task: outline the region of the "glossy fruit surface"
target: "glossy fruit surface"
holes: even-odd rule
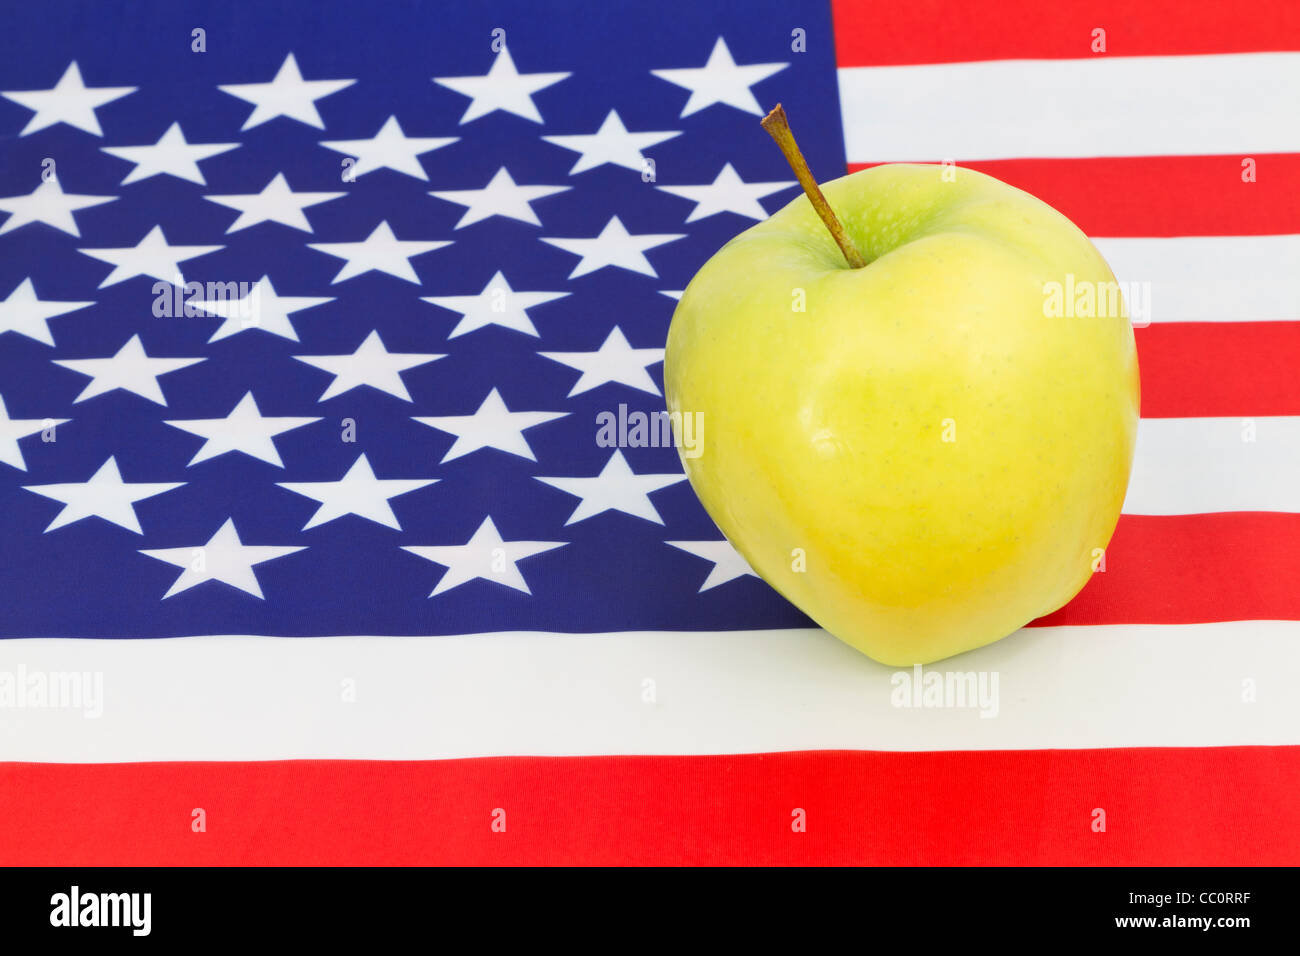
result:
[[[681,298],[669,334],[664,367],[669,411],[703,416],[703,454],[682,459],[692,485],[714,521],[762,577],[831,633],[886,665],[927,663],[998,640],[1069,601],[1086,583],[1119,518],[1132,462],[1139,406],[1139,381],[1133,333],[1109,267],[1085,235],[1060,213],[1028,194],[972,170],[888,164],[825,183],[824,195],[870,264],[852,270],[804,196],[730,241],[700,269]]]

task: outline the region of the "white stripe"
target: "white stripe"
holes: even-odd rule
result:
[[[1136,326],[1154,322],[1300,320],[1300,234],[1232,237],[1094,238],[1095,244],[1107,260],[1123,290]]]
[[[1123,511],[1127,514],[1168,515],[1239,511],[1300,512],[1300,416],[1261,416],[1240,418],[1157,418],[1140,420],[1134,466]]]
[[[1300,52],[1148,57],[1099,57],[1070,60],[1009,60],[922,65],[842,68],[837,72],[848,161],[853,162],[938,161],[949,158],[960,161],[1038,157],[1049,158],[1226,154],[1248,156],[1258,153],[1300,151]]]
[[[901,708],[891,704],[894,675],[912,673],[878,665],[819,630],[571,635],[514,632],[442,638],[284,638],[220,637],[156,640],[45,640],[0,642],[0,671],[102,671],[105,703],[97,720],[70,709],[0,709],[0,760],[98,762],[302,758],[417,759],[504,755],[703,754],[839,748],[895,751],[1300,744],[1300,698],[1292,687],[1300,654],[1300,622],[1231,622],[1199,625],[1030,628],[999,643],[933,666],[934,671],[998,674],[997,717],[982,718],[977,708]],[[356,703],[342,702],[341,687],[355,681]],[[1242,699],[1251,680],[1257,702]]]

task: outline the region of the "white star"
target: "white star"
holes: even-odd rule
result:
[[[537,460],[523,434],[524,430],[567,416],[568,412],[510,411],[494,387],[474,414],[461,416],[413,417],[415,421],[456,436],[456,440],[439,463],[445,463],[484,448],[494,448],[533,461]]]
[[[337,481],[299,482],[278,482],[280,487],[320,502],[320,506],[302,530],[306,530],[350,514],[358,516],[397,530],[401,527],[389,504],[389,499],[432,485],[440,479],[377,479],[364,452],[359,456],[343,478]]]
[[[395,116],[390,116],[374,137],[369,139],[322,141],[319,145],[357,159],[350,170],[353,179],[382,168],[387,168],[428,182],[428,175],[416,156],[457,142],[459,137],[406,137]]]
[[[240,298],[220,298],[209,300],[187,302],[187,306],[201,309],[226,320],[216,329],[208,341],[213,342],[249,329],[257,329],[295,341],[300,340],[289,318],[290,314],[333,301],[333,297],[278,296],[269,277],[264,275],[253,287],[247,296]]]
[[[745,575],[758,576],[744,559],[728,541],[699,540],[701,541],[664,541],[669,545],[711,562],[713,566],[698,591],[702,592]]]
[[[0,461],[20,470],[27,470],[18,440],[48,429],[71,421],[64,419],[28,420],[10,418],[2,396],[0,396]]]
[[[54,88],[48,90],[30,91],[6,91],[0,95],[36,112],[19,135],[24,136],[62,122],[97,136],[103,135],[94,110],[99,107],[135,91],[136,87],[85,87],[78,65],[73,60]]]
[[[673,299],[680,301],[680,300],[685,290],[659,290],[661,294]]]
[[[458,229],[489,218],[498,215],[540,226],[540,221],[531,207],[530,202],[573,188],[568,186],[517,185],[506,168],[502,166],[483,189],[473,190],[433,191],[430,195],[468,208],[454,228]]]
[[[744,182],[728,162],[722,169],[711,185],[683,186],[670,185],[658,186],[660,190],[695,202],[696,206],[685,221],[690,222],[724,212],[730,212],[755,220],[767,219],[768,214],[759,201],[763,197],[797,185],[796,181],[780,182]]]
[[[565,523],[569,525],[611,510],[616,510],[660,524],[664,523],[648,496],[652,492],[685,480],[685,474],[654,474],[638,475],[633,473],[621,452],[616,450],[598,475],[594,477],[534,477],[542,482],[581,499],[580,503]]]
[[[647,371],[647,366],[663,361],[665,350],[661,348],[633,348],[616,325],[596,352],[539,352],[538,354],[576,369],[582,373],[566,397],[572,397],[607,383],[619,383],[657,395],[661,394],[658,387]]]
[[[306,549],[300,546],[243,546],[231,518],[227,520],[206,544],[200,546],[162,549],[141,549],[140,553],[185,569],[162,598],[165,599],[209,580],[217,580],[263,600],[263,594],[252,566]]]
[[[569,72],[519,74],[507,47],[503,47],[485,76],[435,77],[433,82],[473,99],[460,121],[461,125],[498,110],[503,110],[537,123],[544,121],[532,100],[533,94],[570,76]]]
[[[0,334],[11,331],[53,346],[54,340],[48,325],[48,319],[91,306],[95,302],[39,300],[30,278],[25,278],[0,304]]]
[[[613,266],[657,278],[657,274],[645,256],[645,251],[684,237],[684,234],[629,234],[618,217],[614,215],[595,238],[556,238],[544,237],[540,240],[582,258],[567,278],[572,279],[594,272],[607,266]]]
[[[271,82],[219,85],[218,89],[256,105],[240,131],[256,127],[281,115],[320,129],[325,128],[314,102],[356,83],[356,79],[304,81],[293,53],[289,53]]]
[[[493,324],[534,336],[540,335],[526,313],[526,309],[567,296],[568,292],[515,292],[499,270],[479,295],[421,297],[423,301],[461,314],[462,318],[448,336],[450,339]]]
[[[201,185],[207,184],[198,166],[198,162],[239,147],[240,143],[221,143],[191,144],[187,142],[179,123],[175,121],[153,145],[101,147],[102,151],[135,165],[122,181],[123,185],[160,175],[169,175]]]
[[[41,222],[74,236],[81,236],[72,212],[117,200],[115,196],[98,196],[64,193],[56,177],[43,181],[29,194],[0,198],[0,211],[11,214],[0,228],[0,234],[6,233],[30,223]]]
[[[132,503],[184,486],[184,482],[162,483],[124,483],[114,457],[109,457],[94,475],[86,482],[24,486],[26,490],[62,502],[65,506],[45,530],[46,533],[87,517],[96,516],[139,534],[143,533]]]
[[[365,240],[353,242],[323,243],[308,243],[310,248],[347,261],[330,284],[334,284],[370,271],[381,271],[416,284],[421,282],[408,259],[451,245],[452,241],[425,241],[397,240],[386,220],[380,223]]]
[[[167,424],[206,439],[205,443],[187,464],[191,466],[226,453],[237,451],[282,468],[283,463],[272,440],[273,436],[322,420],[318,417],[263,417],[250,390],[225,418],[211,419],[165,420]]]
[[[346,355],[298,355],[293,358],[333,374],[335,378],[318,400],[323,401],[363,385],[372,387],[407,401],[412,400],[400,376],[401,372],[445,357],[444,354],[410,353],[391,353],[387,351],[377,331],[372,331],[354,353]]]
[[[151,357],[147,355],[138,334],[133,336],[112,357],[89,359],[53,360],[57,364],[84,375],[91,376],[92,380],[75,399],[74,404],[117,389],[130,391],[160,405],[167,404],[157,378],[162,375],[205,361],[203,357],[189,358]]]
[[[610,163],[640,172],[644,168],[645,159],[641,151],[680,135],[682,131],[664,131],[628,132],[616,110],[611,110],[598,130],[592,134],[543,136],[544,141],[581,154],[570,171],[572,175]]]
[[[259,193],[249,194],[207,195],[206,199],[236,210],[241,213],[225,232],[230,233],[264,222],[272,221],[307,232],[314,231],[302,210],[308,207],[347,195],[342,192],[294,192],[289,186],[283,173],[277,173]]]
[[[487,516],[467,544],[450,546],[404,546],[403,549],[431,562],[445,566],[448,570],[442,576],[429,596],[430,598],[476,579],[493,581],[527,594],[532,594],[516,564],[523,559],[564,546],[568,542],[532,541],[503,541],[490,516]]]
[[[94,249],[82,248],[77,251],[115,266],[113,270],[100,284],[100,289],[137,276],[146,276],[165,281],[177,283],[181,278],[179,262],[221,250],[225,246],[175,246],[169,245],[160,226],[155,226],[135,247],[98,248]]]
[[[751,86],[788,67],[790,63],[763,63],[740,66],[736,64],[723,38],[719,36],[704,68],[694,68],[651,70],[653,74],[676,85],[691,90],[691,94],[680,116],[688,116],[714,104],[724,104],[761,117],[764,112],[750,90]]]

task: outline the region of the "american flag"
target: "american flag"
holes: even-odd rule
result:
[[[1300,853],[1300,252],[1300,9],[1293,4],[1092,0],[872,4],[809,2],[574,4],[495,1],[490,4],[9,4],[0,41],[0,599],[0,863],[76,864],[289,863],[1295,863]],[[714,250],[800,193],[758,119],[781,100],[813,170],[823,180],[881,162],[957,162],[1032,192],[1075,220],[1136,295],[1143,415],[1128,502],[1103,566],[1073,603],[1002,642],[928,669],[981,688],[969,706],[927,706],[923,674],[878,665],[825,634],[751,572],[694,498],[676,452],[634,427],[663,410],[662,352],[676,297]]]

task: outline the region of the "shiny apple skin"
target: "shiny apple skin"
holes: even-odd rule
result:
[[[1108,291],[1116,279],[1085,233],[1046,203],[991,177],[961,168],[899,164],[870,168],[824,184],[824,193],[869,264],[852,270],[804,195],[730,241],[697,272],[676,307],[666,345],[665,380],[668,411],[703,415],[703,454],[682,458],[690,483],[718,527],[764,579],[833,635],[885,665],[925,664],[994,642],[1070,601],[1089,581],[1119,518],[1133,459],[1140,395],[1134,335],[1122,304],[1099,315],[1047,315],[1049,282]]]

